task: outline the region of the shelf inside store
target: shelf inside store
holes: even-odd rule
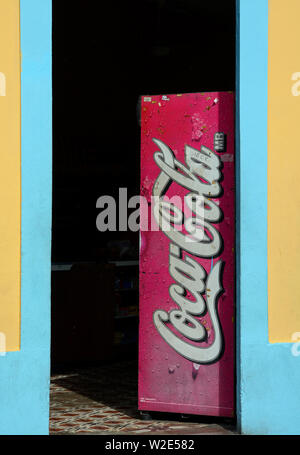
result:
[[[138,291],[138,288],[115,288],[115,292],[121,292],[134,291]]]
[[[117,314],[113,317],[116,319],[121,319],[136,318],[139,316],[137,312],[136,314],[126,314],[128,315]]]
[[[113,261],[108,261],[108,263],[113,264],[118,267],[136,266],[140,265],[138,260],[111,260]]]

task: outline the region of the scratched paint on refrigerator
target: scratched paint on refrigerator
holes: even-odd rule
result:
[[[235,234],[234,139],[234,94],[230,92],[210,92],[175,95],[142,96],[141,113],[141,195],[148,201],[141,205],[140,292],[139,363],[139,409],[143,410],[219,416],[234,416],[234,410],[234,251]]]

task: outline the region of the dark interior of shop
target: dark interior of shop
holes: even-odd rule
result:
[[[109,2],[53,0],[53,215],[52,238],[52,370],[115,362],[121,358],[137,359],[138,345],[138,280],[139,232],[98,232],[95,221],[99,211],[96,207],[96,200],[103,195],[113,196],[118,200],[119,188],[128,188],[128,197],[139,194],[140,158],[139,96],[143,95],[235,90],[235,0],[134,0],[127,2],[120,0]]]

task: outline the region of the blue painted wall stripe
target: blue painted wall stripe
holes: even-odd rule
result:
[[[52,84],[51,25],[52,21],[51,0],[21,0],[21,40],[22,62],[21,87],[21,113],[22,193],[21,260],[21,351],[8,353],[4,357],[0,357],[0,434],[48,434],[49,422],[50,332],[50,284],[51,262],[51,221],[52,167]]]
[[[235,158],[235,166],[236,198],[236,243],[235,247],[236,253],[236,405],[237,427],[238,432],[241,432],[241,422],[240,381],[241,377],[240,364],[240,348],[241,344],[240,339],[241,335],[240,328],[240,182],[240,112],[239,108],[240,90],[239,92],[240,80],[239,74],[240,68],[240,63],[239,59],[240,51],[240,2],[236,0],[236,82],[235,86],[236,100],[236,118],[235,127],[236,131],[235,144],[236,149]]]
[[[299,410],[300,406],[299,381],[300,373],[300,358],[292,356],[290,344],[269,344],[268,339],[267,227],[267,161],[268,145],[267,140],[268,104],[268,0],[239,0],[239,43],[237,59],[239,67],[238,92],[240,163],[238,182],[238,193],[240,208],[240,271],[238,297],[239,331],[239,355],[238,384],[239,420],[243,434],[300,434]]]

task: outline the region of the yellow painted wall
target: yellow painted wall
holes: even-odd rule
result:
[[[269,0],[269,50],[268,95],[268,259],[269,293],[268,309],[269,321],[269,341],[273,343],[278,342],[293,342],[293,334],[300,331],[300,95],[300,0]]]
[[[20,12],[19,0],[0,0],[0,207],[1,211],[0,216],[0,352],[18,350],[20,349],[20,262],[21,210],[21,170],[20,129],[20,44],[19,16]]]

